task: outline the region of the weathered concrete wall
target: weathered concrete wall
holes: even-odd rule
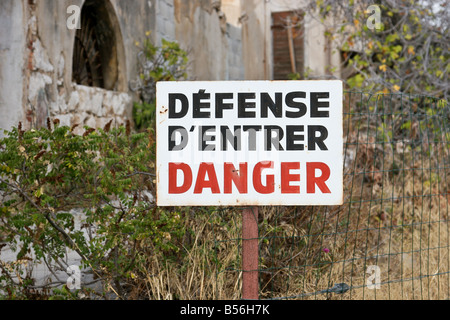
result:
[[[225,14],[227,18],[227,23],[228,23],[236,27],[240,27],[240,24],[239,19],[241,16],[241,0],[221,0],[221,8],[222,10]]]
[[[26,33],[26,20],[24,6],[24,1],[12,0],[2,0],[0,3],[0,129],[8,129],[15,125],[24,117],[24,110],[22,106],[23,92],[23,68],[25,61]],[[4,133],[0,130],[0,136]]]
[[[74,43],[75,30],[69,30],[66,25],[66,21],[69,15],[66,11],[69,5],[75,5],[82,7],[84,0],[60,0],[58,1],[41,1],[37,2],[36,13],[38,36],[48,55],[50,63],[55,67],[64,57],[64,79],[64,83],[70,85],[72,72],[72,55]],[[144,39],[146,31],[153,30],[155,27],[154,16],[155,18],[154,2],[157,0],[149,1],[135,1],[131,6],[129,2],[120,0],[109,0],[119,24],[116,28],[119,37],[116,41],[121,42],[124,51],[123,53],[124,65],[120,71],[124,74],[120,91],[128,91],[128,87],[127,82],[137,75],[136,66],[136,57],[139,49],[134,43],[140,42]]]
[[[189,78],[195,80],[249,80],[272,79],[273,66],[271,20],[271,12],[303,8],[307,0],[273,0],[269,1],[251,0],[162,0],[138,1],[108,0],[116,17],[116,31],[120,45],[118,49],[119,77],[115,91],[115,102],[128,104],[123,108],[98,108],[99,95],[104,102],[111,93],[105,92],[100,93],[102,89],[89,89],[72,84],[72,55],[74,44],[75,30],[69,30],[66,25],[68,5],[82,6],[85,0],[38,1],[34,0],[1,0],[0,5],[0,127],[7,128],[21,120],[27,125],[43,125],[48,116],[60,116],[64,123],[81,121],[80,126],[87,123],[100,125],[110,116],[118,120],[130,118],[133,93],[129,89],[129,82],[138,78],[137,54],[139,50],[135,42],[142,42],[147,31],[152,31],[151,39],[158,44],[162,38],[178,41],[183,49],[189,50]],[[325,77],[329,63],[336,68],[334,75],[339,76],[339,51],[331,49],[331,54],[323,49],[327,45],[323,26],[308,15],[305,19],[305,70],[310,71],[310,77]],[[83,101],[78,101],[76,95],[86,97]],[[123,113],[116,112],[123,109]]]
[[[155,2],[155,9],[156,13],[155,18],[155,23],[156,43],[160,44],[163,38],[167,40],[172,41],[176,40],[175,27],[175,23],[174,19],[175,13],[174,0],[160,0]]]
[[[224,15],[220,10],[220,2],[209,0],[196,0],[190,1],[174,0],[176,28],[176,37],[182,47],[188,49],[190,62],[188,74],[196,80],[222,80],[227,79],[228,73],[227,67],[228,61],[227,55],[228,47],[228,43],[226,35],[226,20]]]
[[[266,26],[270,24],[270,19],[268,19],[268,5],[266,1],[252,0],[248,0],[244,1],[241,1],[242,7],[242,15],[241,20],[243,33],[242,37],[243,47],[243,58],[245,66],[245,80],[262,80],[271,79],[271,64],[268,55],[270,51],[271,42],[270,31],[268,33]]]
[[[135,43],[142,43],[147,32],[152,30],[151,39],[159,45],[162,38],[179,41],[182,47],[188,50],[190,64],[188,73],[192,79],[209,80],[244,79],[244,66],[241,58],[242,48],[241,31],[239,27],[227,24],[225,14],[220,10],[221,1],[211,0],[197,0],[193,1],[169,0],[133,1],[109,0],[108,5],[114,17],[113,25],[118,44],[118,79],[113,94],[99,88],[91,88],[75,85],[72,81],[72,61],[76,30],[67,28],[67,20],[72,13],[67,13],[67,9],[71,4],[82,8],[85,0],[40,1],[32,0],[2,0],[0,40],[1,38],[1,77],[0,86],[1,100],[0,109],[2,113],[0,127],[8,128],[22,121],[25,128],[45,125],[47,117],[57,117],[63,123],[69,125],[78,124],[81,129],[83,125],[100,126],[112,117],[119,122],[131,117],[131,103],[134,93],[129,90],[129,83],[138,77],[137,55],[140,49]],[[125,103],[125,108],[100,106],[98,101],[107,101],[110,95],[114,96],[114,104]]]
[[[242,29],[231,24],[227,24],[228,52],[227,50],[228,58],[228,76],[226,80],[245,80],[245,67],[244,63],[242,59]]]
[[[98,88],[89,88],[75,85],[72,81],[72,65],[75,31],[67,27],[68,14],[66,9],[71,5],[83,6],[84,0],[39,1],[31,0],[1,0],[0,6],[0,128],[8,129],[22,120],[25,128],[44,125],[47,117],[60,118],[61,122],[68,125],[78,124],[81,129],[83,125],[100,126],[113,118],[120,123],[131,117],[132,96],[127,83],[138,76],[137,65],[137,54],[139,49],[135,43],[144,39],[146,31],[155,29],[155,1],[137,1],[132,4],[119,0],[110,0],[108,4],[114,18],[112,22],[117,39],[118,65],[119,76],[116,89],[112,92]]]

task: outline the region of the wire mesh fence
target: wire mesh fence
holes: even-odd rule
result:
[[[450,188],[450,112],[447,102],[432,97],[397,94],[369,94],[357,92],[344,92],[344,203],[339,206],[267,206],[258,208],[259,278],[259,299],[450,299],[450,237],[449,214]],[[158,252],[154,243],[155,237],[147,234],[134,243],[130,252],[139,258],[139,266],[132,270],[124,288],[129,291],[124,297],[152,299],[242,299],[242,207],[186,207],[161,210],[152,206],[149,221],[164,219],[162,226],[171,221],[177,232],[164,232],[163,244],[172,243],[167,248]],[[16,274],[18,279],[36,280],[49,279],[52,274],[46,260],[31,264],[31,258],[21,259],[8,243],[0,243],[0,267],[16,267],[24,275]],[[107,289],[87,288],[86,292],[103,298],[117,295],[108,283]],[[17,282],[11,277],[12,289],[34,290],[36,286]],[[5,288],[4,283],[0,283],[0,296]],[[32,298],[38,293],[29,290]],[[33,275],[38,270],[42,278]],[[48,282],[41,286],[48,290]],[[83,274],[92,275],[88,269]]]
[[[260,207],[258,217],[259,239],[259,299],[450,299],[450,238],[449,215],[450,187],[450,114],[447,102],[431,97],[400,94],[369,94],[358,92],[344,92],[344,203],[340,206]],[[217,292],[226,287],[235,288],[236,296],[227,298],[239,298],[242,275],[241,246],[241,210],[223,208],[213,213],[210,220],[214,235],[214,246],[217,269],[216,278]],[[227,259],[223,259],[223,252],[228,252]]]

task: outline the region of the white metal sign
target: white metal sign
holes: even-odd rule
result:
[[[157,132],[157,206],[171,206],[296,205],[337,205],[343,202],[343,140],[342,117],[342,82],[337,80],[321,81],[203,81],[157,82],[156,128]]]

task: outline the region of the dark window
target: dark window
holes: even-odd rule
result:
[[[87,0],[83,6],[81,13],[81,20],[80,24],[81,28],[76,31],[73,56],[73,72],[72,77],[74,82],[84,85],[104,88],[112,91],[117,85],[118,73],[117,50],[117,45],[115,32],[110,15],[112,11],[108,6],[107,0]]]
[[[273,53],[273,80],[287,80],[290,73],[299,73],[302,77],[304,68],[304,33],[303,14],[298,11],[287,11],[283,12],[272,12],[272,19]]]
[[[359,54],[358,52],[354,51],[342,51],[340,52],[341,56],[341,63],[342,61],[341,68],[341,78],[345,80],[346,80],[354,76],[358,73],[358,70],[352,65],[354,64],[349,63],[352,58],[353,60],[355,56]]]

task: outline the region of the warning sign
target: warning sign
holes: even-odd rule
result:
[[[161,206],[222,206],[277,205],[337,205],[343,202],[343,140],[342,117],[342,82],[337,80],[323,81],[210,81],[157,82],[157,126],[157,204]]]

